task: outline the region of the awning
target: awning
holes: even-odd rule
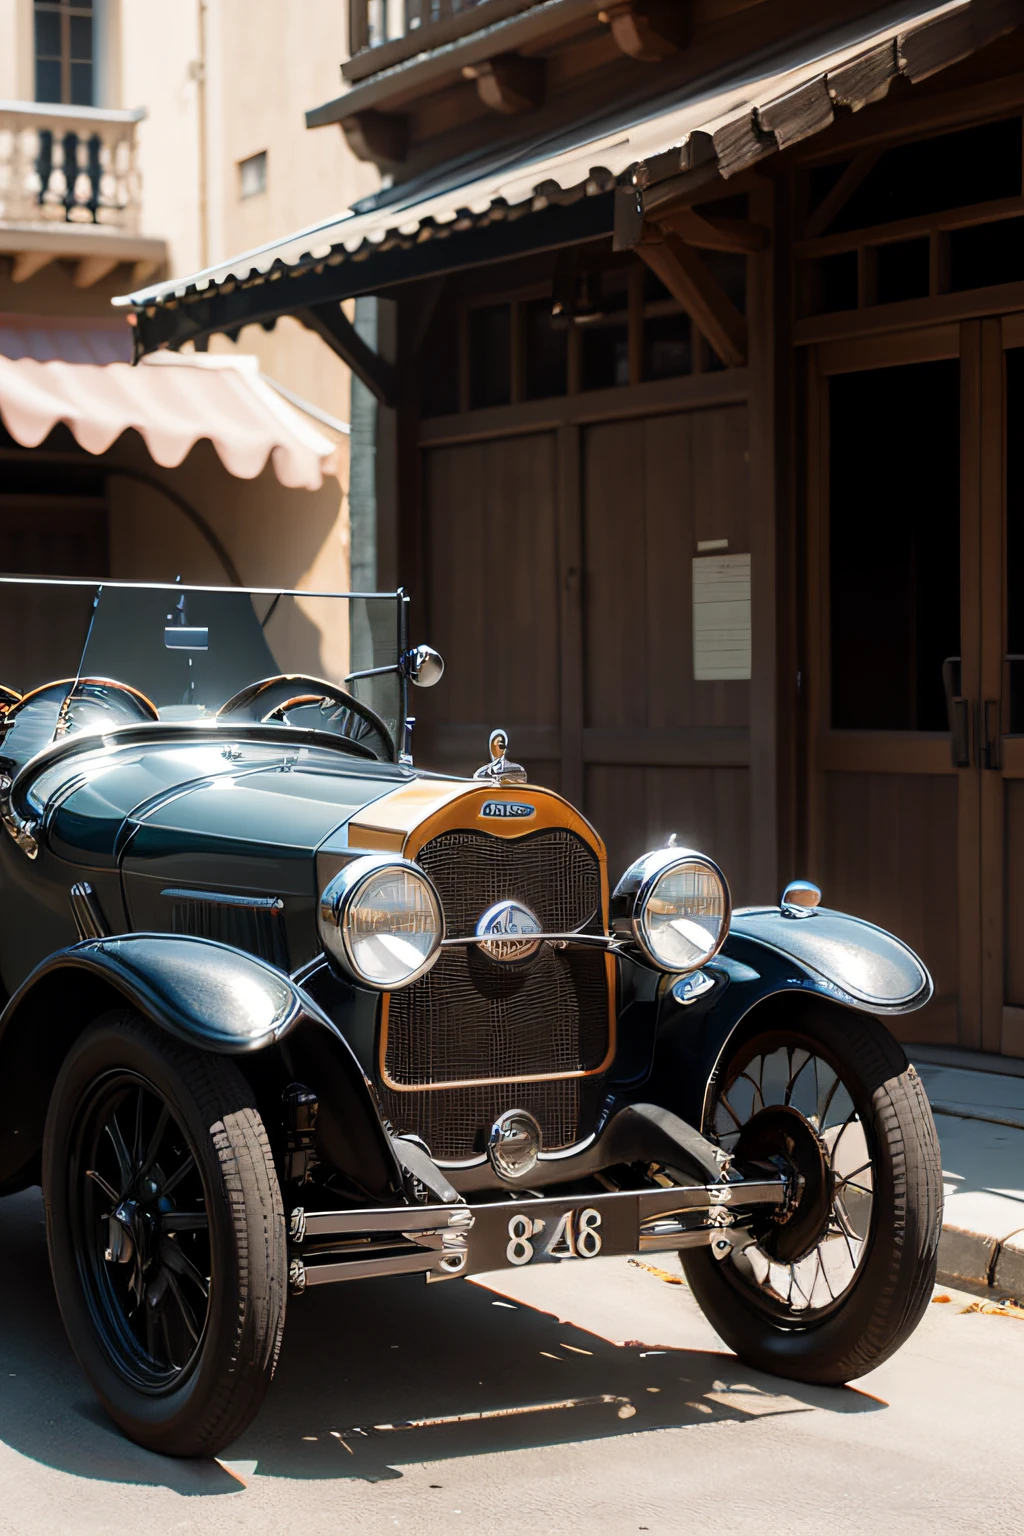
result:
[[[227,470],[240,479],[254,479],[270,460],[279,483],[288,488],[319,489],[324,476],[335,472],[335,445],[313,427],[263,380],[254,356],[184,355],[161,353],[137,368],[120,362],[104,366],[0,357],[0,420],[17,443],[29,448],[39,446],[59,422],[68,426],[80,446],[93,455],[105,453],[125,431],[133,429],[141,435],[154,462],[166,468],[179,465],[198,441],[209,439]]]
[[[928,8],[907,0],[840,27],[824,25],[821,34],[769,59],[749,60],[733,67],[728,79],[694,84],[675,96],[603,120],[557,138],[544,138],[496,161],[461,166],[393,188],[334,218],[183,279],[159,283],[112,301],[135,312],[138,353],[182,345],[185,340],[294,312],[323,331],[324,305],[423,275],[611,233],[613,189],[690,176],[694,188],[728,176],[831,125],[836,107],[855,110],[884,97],[897,75],[918,81],[970,54],[1024,21],[1023,0],[954,0]]]
[[[14,314],[0,313],[0,356],[12,359],[31,358],[41,362],[60,360],[68,362],[103,364],[132,361],[132,332],[121,317]]]

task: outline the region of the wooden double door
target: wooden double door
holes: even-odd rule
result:
[[[900,933],[922,954],[935,976],[936,997],[927,1009],[896,1022],[902,1037],[1024,1057],[1024,315],[980,319],[900,335],[821,345],[810,355],[809,500],[803,687],[807,725],[806,863],[832,905],[845,907]]]
[[[490,728],[508,728],[513,759],[525,764],[533,781],[555,787],[583,809],[607,841],[613,881],[630,860],[675,832],[679,842],[702,847],[721,861],[740,900],[747,894],[750,854],[749,681],[694,681],[691,598],[693,561],[699,542],[721,541],[735,554],[749,551],[749,466],[745,402],[591,423],[568,420],[545,429],[431,447],[423,453],[423,566],[427,602],[416,623],[447,659],[443,686],[417,698],[416,759],[436,769],[467,772],[484,762]]]

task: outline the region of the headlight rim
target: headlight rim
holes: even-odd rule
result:
[[[629,924],[632,937],[648,962],[663,974],[677,976],[691,975],[713,961],[721,950],[729,934],[733,907],[729,883],[720,866],[708,855],[696,849],[672,847],[657,850],[642,856],[626,872],[619,883],[620,889],[631,873],[642,867],[640,882],[635,894]],[[646,934],[643,919],[654,891],[663,877],[677,867],[695,862],[714,874],[720,882],[723,894],[723,917],[717,941],[712,950],[696,964],[688,968],[668,967],[655,953]]]
[[[444,908],[435,885],[426,872],[413,860],[385,853],[371,853],[357,856],[334,875],[321,892],[318,905],[317,927],[328,963],[337,967],[353,985],[383,993],[403,990],[427,974],[437,962],[446,933]],[[436,907],[438,918],[438,939],[424,962],[400,981],[384,983],[363,974],[355,960],[344,918],[368,880],[385,870],[405,871],[412,875],[426,888]]]

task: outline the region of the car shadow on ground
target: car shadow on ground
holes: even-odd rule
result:
[[[471,1282],[455,1281],[429,1286],[414,1277],[325,1288],[292,1302],[275,1383],[256,1422],[222,1457],[243,1476],[255,1464],[263,1477],[379,1480],[400,1477],[402,1465],[728,1420],[751,1422],[769,1413],[873,1411],[881,1405],[861,1392],[804,1386],[757,1373],[723,1353],[617,1345],[524,1304],[510,1302]],[[0,1202],[0,1224],[5,1262],[0,1270],[0,1439],[25,1456],[80,1477],[170,1487],[185,1496],[239,1492],[241,1480],[215,1461],[182,1462],[152,1455],[122,1438],[95,1403],[67,1344],[50,1282],[39,1194],[33,1190]]]

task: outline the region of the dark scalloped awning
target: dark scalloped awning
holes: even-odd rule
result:
[[[326,337],[383,400],[389,398],[393,382],[338,309],[339,301],[418,278],[610,235],[623,211],[668,194],[676,197],[734,174],[830,125],[837,107],[855,111],[884,96],[898,75],[916,82],[957,61],[1024,22],[1024,0],[953,0],[940,6],[892,5],[773,57],[736,64],[726,80],[704,81],[674,99],[648,104],[642,116],[614,117],[517,150],[496,161],[456,167],[387,191],[338,216],[191,276],[157,284],[114,300],[135,324],[136,356],[255,323],[270,325],[282,314],[293,314]]]

